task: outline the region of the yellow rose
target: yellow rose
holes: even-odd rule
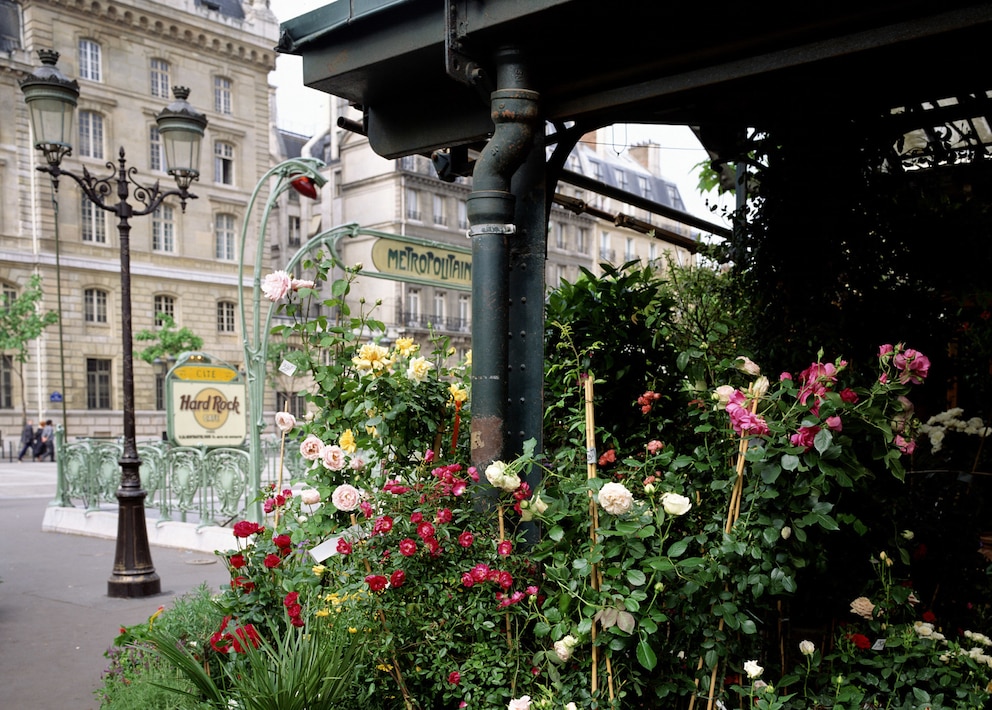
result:
[[[396,351],[403,357],[408,357],[419,350],[419,345],[415,344],[413,338],[399,338],[396,340],[395,347]]]
[[[468,390],[456,383],[452,383],[449,387],[449,392],[453,401],[464,403],[468,398]]]
[[[352,430],[349,428],[342,433],[339,440],[339,445],[341,449],[349,453],[355,453],[357,448],[354,436]]]

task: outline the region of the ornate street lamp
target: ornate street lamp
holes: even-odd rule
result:
[[[123,368],[123,408],[124,430],[120,485],[116,494],[119,505],[117,541],[113,573],[108,582],[108,597],[142,597],[161,593],[161,582],[152,564],[145,521],[144,502],[146,495],[140,480],[140,460],[136,445],[129,239],[131,218],[154,213],[166,197],[178,197],[184,212],[187,199],[196,199],[187,189],[198,178],[200,144],[207,122],[204,115],[195,111],[186,100],[190,91],[184,87],[174,87],[175,100],[156,116],[166,158],[168,173],[175,178],[178,189],[161,191],[158,182],[147,188],[134,180],[134,168],[127,168],[124,147],[119,148],[118,168],[110,161],[105,166],[112,172],[105,178],[95,178],[84,167],[81,176],[61,168],[61,160],[72,152],[72,119],[79,93],[78,83],[65,77],[56,66],[59,52],[43,49],[38,52],[42,65],[33,75],[19,82],[30,111],[36,146],[48,162],[37,169],[49,174],[56,192],[60,176],[65,175],[77,183],[88,200],[98,207],[117,216],[120,248]],[[127,201],[130,195],[139,203],[137,208]]]

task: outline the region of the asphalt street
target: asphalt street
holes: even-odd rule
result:
[[[0,461],[0,625],[0,710],[97,710],[100,704],[94,693],[101,685],[101,676],[107,661],[104,655],[122,625],[132,625],[146,620],[159,607],[205,583],[214,590],[229,582],[225,566],[211,553],[152,546],[152,562],[161,580],[162,594],[136,599],[108,598],[107,582],[113,570],[116,542],[111,540],[41,530],[44,513],[55,492],[56,464]]]

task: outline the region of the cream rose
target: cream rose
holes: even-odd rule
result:
[[[321,451],[324,447],[323,442],[314,435],[310,434],[300,445],[300,452],[303,458],[310,461],[316,461],[321,456]]]
[[[292,288],[292,279],[286,272],[280,270],[266,275],[262,281],[261,285],[261,289],[264,295],[271,301],[277,301],[284,297]]]
[[[662,495],[661,500],[662,507],[668,515],[676,516],[680,516],[686,513],[692,506],[688,497],[674,493],[669,492]]]
[[[610,482],[603,485],[599,492],[598,499],[601,506],[606,512],[615,515],[623,515],[629,512],[633,506],[633,497],[630,491],[622,484],[614,482]]]
[[[315,505],[321,501],[321,496],[318,490],[311,488],[301,490],[300,495],[301,502],[306,505]]]
[[[749,679],[754,679],[759,678],[762,674],[764,669],[758,664],[756,660],[749,660],[744,665],[744,669]]]
[[[275,416],[275,426],[282,432],[287,432],[294,428],[296,424],[296,419],[290,412],[277,412]]]
[[[571,657],[572,653],[578,642],[576,638],[570,635],[567,635],[553,644],[555,653],[562,662],[568,661]]]
[[[744,373],[755,377],[761,374],[759,366],[747,357],[743,356],[739,356],[735,362],[735,366]]]
[[[332,470],[341,470],[345,465],[345,455],[343,449],[336,445],[330,445],[324,447],[321,451],[320,458],[325,468]]]
[[[425,381],[433,366],[425,357],[417,357],[410,360],[406,374],[407,378],[418,384]]]
[[[812,641],[806,640],[800,641],[799,648],[801,653],[806,656],[812,656],[815,652],[815,646]]]
[[[851,612],[866,619],[871,620],[873,617],[875,606],[867,597],[862,596],[857,598],[851,602],[850,607]]]
[[[511,700],[508,705],[508,710],[530,710],[531,704],[531,697],[526,695],[520,698]]]
[[[361,495],[360,491],[350,484],[342,484],[336,488],[332,494],[331,503],[339,510],[346,512],[352,511],[358,507],[361,499]]]

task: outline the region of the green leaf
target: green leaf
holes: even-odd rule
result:
[[[636,657],[640,665],[644,668],[649,671],[653,670],[657,664],[657,657],[655,653],[648,642],[648,638],[642,637],[637,646],[636,651]]]
[[[794,472],[800,467],[800,461],[799,457],[791,454],[784,454],[781,459],[781,465],[784,470]]]
[[[668,556],[672,558],[677,558],[684,554],[688,546],[688,541],[683,539],[675,542],[668,548]]]
[[[636,569],[632,569],[627,571],[627,579],[630,584],[634,586],[640,586],[645,584],[647,580],[646,575],[641,571]]]

